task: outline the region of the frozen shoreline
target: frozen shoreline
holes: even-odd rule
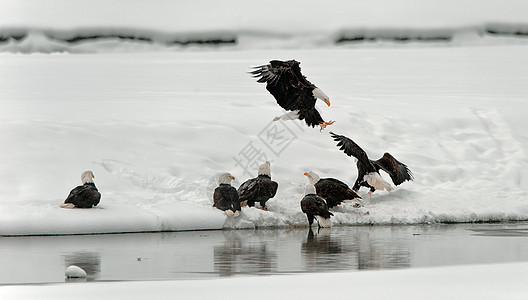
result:
[[[172,298],[176,295],[196,299],[246,299],[249,295],[253,295],[257,286],[264,286],[257,295],[257,299],[267,299],[271,297],[278,299],[291,299],[297,297],[314,297],[338,299],[347,299],[352,295],[359,298],[378,299],[421,299],[425,296],[431,299],[525,299],[528,289],[525,279],[528,274],[528,264],[524,263],[445,267],[403,270],[348,272],[322,273],[303,275],[265,276],[204,280],[116,282],[57,284],[30,286],[1,286],[0,296],[7,299],[15,298],[34,299],[70,299],[74,295],[87,299],[96,298],[110,298],[126,295],[127,299],[143,299],[147,296],[158,299]],[[305,288],[315,284],[323,288]]]

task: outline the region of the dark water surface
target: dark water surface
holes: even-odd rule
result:
[[[407,268],[464,264],[478,264],[528,261],[528,222],[504,224],[477,224],[394,226],[377,226],[339,227],[317,231],[305,228],[182,232],[68,236],[0,237],[0,284],[67,282],[64,273],[66,267],[73,264],[82,267],[88,274],[86,281],[190,279],[200,279],[229,276],[263,275],[293,273]]]

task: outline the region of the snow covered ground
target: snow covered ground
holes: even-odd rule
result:
[[[303,173],[309,170],[353,184],[357,170],[352,159],[337,149],[327,131],[347,135],[363,147],[372,158],[380,157],[386,150],[408,165],[415,175],[415,181],[402,184],[391,193],[376,192],[364,208],[338,207],[333,219],[335,224],[398,224],[524,220],[528,219],[527,141],[525,111],[527,58],[525,46],[438,47],[436,48],[287,50],[75,55],[1,55],[0,165],[0,200],[0,234],[7,235],[121,232],[261,227],[268,226],[304,226],[307,222],[298,205],[307,182]],[[296,59],[302,62],[303,72],[331,97],[332,107],[319,106],[324,118],[338,121],[324,132],[309,128],[297,121],[270,122],[283,112],[266,90],[246,73],[250,67],[264,63],[273,58]],[[236,185],[255,175],[254,164],[265,159],[272,160],[272,177],[279,182],[278,195],[269,202],[269,212],[247,207],[240,218],[229,219],[210,206],[215,174],[228,171],[237,177]],[[98,208],[66,210],[58,208],[71,189],[80,183],[80,173],[87,169],[95,171],[95,181],[103,196]],[[368,198],[363,189],[360,194]]]

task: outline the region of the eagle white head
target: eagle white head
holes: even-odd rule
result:
[[[218,178],[218,184],[230,184],[232,183],[230,182],[236,178],[229,173],[222,173]]]
[[[305,191],[305,195],[314,194],[316,194],[316,189],[314,185],[310,183],[306,185]]]
[[[263,163],[259,166],[258,173],[258,175],[267,175],[267,176],[271,177],[270,164],[270,163],[271,162],[267,161]]]
[[[82,184],[89,183],[93,183],[93,181],[94,175],[92,171],[88,170],[86,171],[84,171],[81,175]]]
[[[312,92],[314,97],[323,101],[329,106],[330,106],[329,96],[324,93],[321,89],[317,88],[315,88]]]
[[[319,175],[312,171],[307,172],[309,173],[304,173],[305,176],[307,176],[310,182],[310,184],[315,185],[320,179]]]

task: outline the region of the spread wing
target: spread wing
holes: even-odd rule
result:
[[[368,173],[377,171],[376,169],[369,159],[365,151],[353,141],[346,136],[334,134],[332,131],[330,134],[334,140],[338,142],[337,145],[343,152],[349,156],[355,157],[366,169]]]
[[[272,60],[270,64],[257,67],[251,73],[253,77],[258,78],[257,82],[262,83],[267,83],[266,89],[273,95],[279,105],[283,108],[290,111],[311,108],[315,108],[316,99],[313,94],[313,89],[317,88],[305,78],[300,71],[299,62],[294,60],[286,61]]]
[[[389,174],[392,180],[395,185],[399,185],[405,181],[409,181],[414,179],[413,175],[409,168],[404,164],[395,159],[391,154],[385,153],[381,158],[377,160],[372,162],[376,167],[380,168]]]

